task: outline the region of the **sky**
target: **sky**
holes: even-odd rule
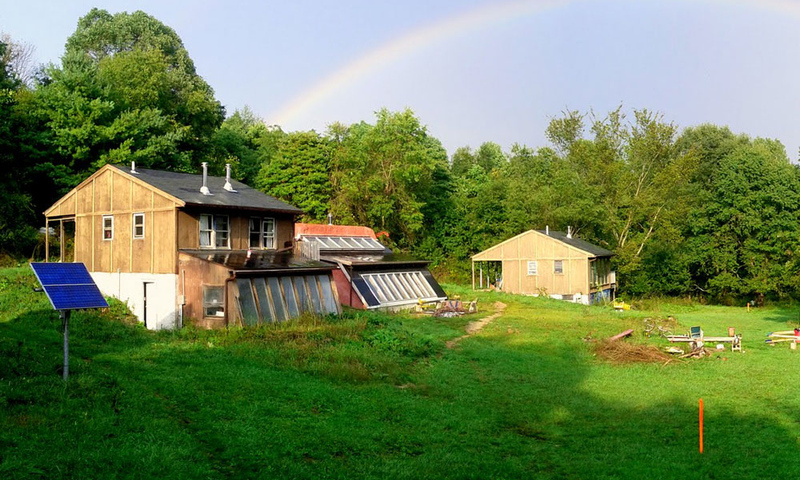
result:
[[[797,161],[800,133],[800,1],[788,0],[514,0],[429,0],[249,1],[90,1],[0,0],[0,30],[35,47],[36,61],[58,63],[67,38],[74,32],[78,19],[95,6],[113,12],[143,10],[174,29],[182,39],[199,72],[212,87],[229,114],[247,105],[267,123],[280,125],[284,131],[312,130],[323,132],[330,123],[374,122],[376,110],[411,108],[432,135],[440,140],[450,155],[461,146],[476,148],[485,141],[497,142],[507,151],[515,143],[536,147],[548,146],[544,133],[549,121],[569,109],[602,116],[621,105],[631,119],[633,109],[655,110],[682,129],[705,122],[729,126],[734,132],[781,140],[792,160]]]

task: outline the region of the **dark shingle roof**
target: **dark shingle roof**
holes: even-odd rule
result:
[[[236,192],[229,192],[224,189],[225,177],[208,176],[208,188],[213,195],[204,195],[199,191],[202,184],[202,174],[189,174],[147,169],[137,169],[137,174],[132,174],[138,179],[166,193],[183,201],[188,205],[194,205],[230,207],[276,211],[294,214],[302,214],[303,210],[263,193],[241,182],[232,179],[231,184]],[[129,169],[125,169],[118,166],[111,166],[125,173],[131,174]]]
[[[576,237],[567,238],[567,234],[563,232],[550,230],[548,235],[545,230],[537,230],[537,232],[547,235],[566,244],[587,252],[597,257],[608,257],[616,255],[613,252],[586,241],[575,238]]]

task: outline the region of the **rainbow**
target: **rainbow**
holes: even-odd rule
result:
[[[373,49],[324,78],[291,100],[275,113],[267,116],[266,120],[271,124],[283,126],[295,120],[314,106],[323,101],[344,87],[402,58],[433,44],[482,28],[490,27],[508,21],[575,3],[575,0],[517,0],[500,3],[491,3],[418,28]],[[795,0],[706,0],[703,2],[727,6],[734,4],[779,12],[800,17],[800,4]]]

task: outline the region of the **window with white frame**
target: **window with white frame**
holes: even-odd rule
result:
[[[103,240],[113,240],[114,223],[114,219],[112,215],[107,215],[102,217]]]
[[[229,217],[226,215],[201,214],[199,226],[200,231],[199,240],[199,244],[201,248],[230,248],[230,226]]]
[[[264,218],[262,224],[262,232],[263,248],[270,249],[275,249],[275,220],[271,218]]]
[[[221,286],[217,286],[203,285],[203,317],[224,317],[224,288]]]
[[[554,273],[557,274],[563,274],[563,260],[555,260],[554,263]]]
[[[527,262],[527,275],[530,276],[534,276],[538,275],[538,261],[534,260]]]
[[[145,235],[145,218],[144,213],[134,213],[132,219],[133,230],[132,234],[134,239],[144,239]]]
[[[275,228],[276,224],[275,219],[271,218],[250,218],[249,247],[253,249],[263,248],[264,249],[275,249]]]

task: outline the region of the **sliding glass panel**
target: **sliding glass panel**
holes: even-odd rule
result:
[[[422,276],[420,272],[412,272],[411,274],[414,280],[416,285],[421,289],[426,297],[431,297],[435,296],[435,294],[429,285],[426,279]]]
[[[393,284],[392,277],[391,279],[391,274],[379,274],[378,276],[385,286],[386,289],[395,300],[402,300],[403,298]]]
[[[376,275],[366,275],[365,277],[368,281],[369,285],[373,288],[373,291],[382,303],[386,303],[392,301],[392,299],[389,292],[387,292],[385,287]]]
[[[398,287],[396,283],[394,274],[385,274],[381,275],[384,281],[390,289],[397,300],[400,300],[408,298],[404,294]]]
[[[306,283],[303,277],[292,277],[293,282],[297,295],[297,299],[298,307],[301,313],[304,312],[313,311],[310,304],[310,301],[307,290]]]
[[[328,275],[318,275],[317,277],[321,288],[322,296],[324,303],[324,307],[327,313],[334,314],[338,313],[338,310],[335,297],[332,290],[333,286]]]
[[[264,323],[270,323],[274,321],[270,300],[267,291],[267,287],[264,277],[259,278],[254,278],[253,281],[255,287],[256,295],[258,302],[261,319]]]
[[[406,281],[406,280],[402,273],[394,274],[395,283],[399,289],[403,291],[403,297],[408,298],[420,298],[417,294]]]
[[[289,317],[292,318],[299,316],[300,311],[295,294],[293,285],[291,277],[286,276],[280,278],[283,289],[284,296],[287,304]]]
[[[425,296],[421,290],[417,287],[416,282],[414,282],[409,273],[405,272],[401,274],[403,280],[409,287],[413,291],[416,298],[425,298]]]
[[[308,290],[311,300],[312,307],[314,312],[318,314],[324,313],[322,304],[321,302],[319,289],[317,284],[317,280],[315,276],[311,275],[305,277],[308,288]]]
[[[236,281],[238,289],[238,301],[243,324],[249,326],[257,325],[259,320],[254,297],[250,280],[246,278],[242,279],[241,278]]]
[[[278,278],[274,277],[268,277],[267,281],[272,302],[275,313],[275,317],[278,322],[282,322],[288,319],[288,317],[283,296]]]

